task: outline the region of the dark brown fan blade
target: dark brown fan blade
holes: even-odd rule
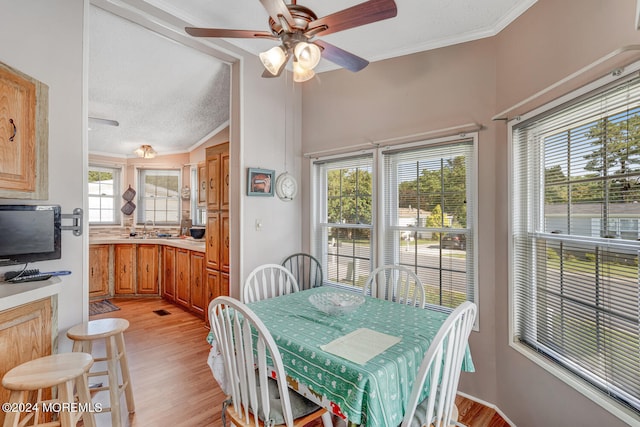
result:
[[[281,16],[285,19],[291,29],[295,26],[295,22],[287,6],[283,0],[259,0],[268,13],[271,18],[277,23],[281,23],[281,20],[278,18]]]
[[[320,40],[313,40],[315,44],[322,48],[322,57],[342,67],[354,72],[360,71],[370,63],[368,61],[328,43]]]
[[[270,32],[262,31],[240,30],[222,29],[206,28],[186,27],[185,31],[189,34],[196,37],[228,38],[263,38],[276,40],[280,40]]]
[[[329,15],[317,19],[309,24],[308,31],[323,27],[327,28],[320,33],[324,36],[333,33],[394,17],[397,15],[397,8],[394,0],[371,0]]]

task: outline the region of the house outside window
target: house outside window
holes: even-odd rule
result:
[[[475,195],[476,169],[475,158],[476,134],[462,138],[457,136],[390,149],[382,152],[384,167],[384,264],[398,264],[409,268],[417,274],[423,284],[428,304],[453,308],[466,300],[477,302],[477,293],[475,277]]]
[[[120,207],[119,203],[120,199],[119,193],[120,187],[120,168],[103,167],[91,165],[88,172],[88,216],[90,224],[100,224],[111,225],[120,223]]]
[[[180,190],[181,186],[181,171],[168,169],[139,169],[139,181],[137,219],[138,223],[142,224],[150,222],[156,225],[176,225],[180,224],[181,206]]]
[[[457,136],[373,151],[365,155],[338,157],[314,161],[314,203],[312,214],[314,255],[321,260],[326,280],[330,285],[362,288],[371,271],[377,267],[390,264],[404,265],[416,273],[424,286],[428,303],[447,310],[466,300],[477,302],[477,290],[475,269],[476,149],[477,134],[462,138]],[[380,174],[382,187],[376,186]]]
[[[509,123],[512,169],[511,205],[510,282],[512,297],[512,345],[535,361],[616,414],[634,413],[636,421],[640,410],[640,349],[639,317],[638,222],[640,218],[640,77],[627,77],[617,82],[608,81],[593,91],[569,95],[556,103]]]

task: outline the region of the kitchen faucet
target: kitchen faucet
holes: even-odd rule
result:
[[[152,228],[155,228],[155,224],[153,220],[147,220],[144,222],[143,229],[143,237],[147,238],[146,237],[148,236],[147,227],[147,223],[151,222]]]

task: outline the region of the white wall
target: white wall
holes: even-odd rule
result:
[[[81,0],[0,0],[3,22],[0,26],[0,61],[17,69],[48,85],[49,91],[49,198],[46,202],[61,205],[63,213],[71,213],[75,207],[84,208],[86,149],[86,138],[83,131],[83,18],[86,2]],[[71,276],[63,276],[62,290],[59,296],[59,315],[58,324],[61,337],[60,350],[69,350],[70,346],[64,337],[66,329],[83,320],[83,315],[87,313],[86,292],[87,234],[77,238],[71,231],[62,231],[62,259],[53,261],[41,262],[31,265],[43,271],[58,270],[72,270]],[[13,200],[0,200],[0,203],[9,203]],[[63,225],[70,225],[71,221],[63,221]],[[14,201],[18,203],[28,203],[24,201]]]

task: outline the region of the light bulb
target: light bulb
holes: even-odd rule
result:
[[[282,66],[285,62],[287,58],[284,50],[280,46],[276,46],[265,52],[261,52],[259,56],[265,68],[274,76],[278,74]]]
[[[320,48],[316,44],[304,42],[300,42],[295,45],[294,52],[296,58],[302,67],[308,70],[311,70],[317,66],[321,58],[321,52]]]
[[[298,61],[293,61],[293,80],[296,82],[304,82],[314,77],[315,73],[312,69],[307,69],[301,65]]]

